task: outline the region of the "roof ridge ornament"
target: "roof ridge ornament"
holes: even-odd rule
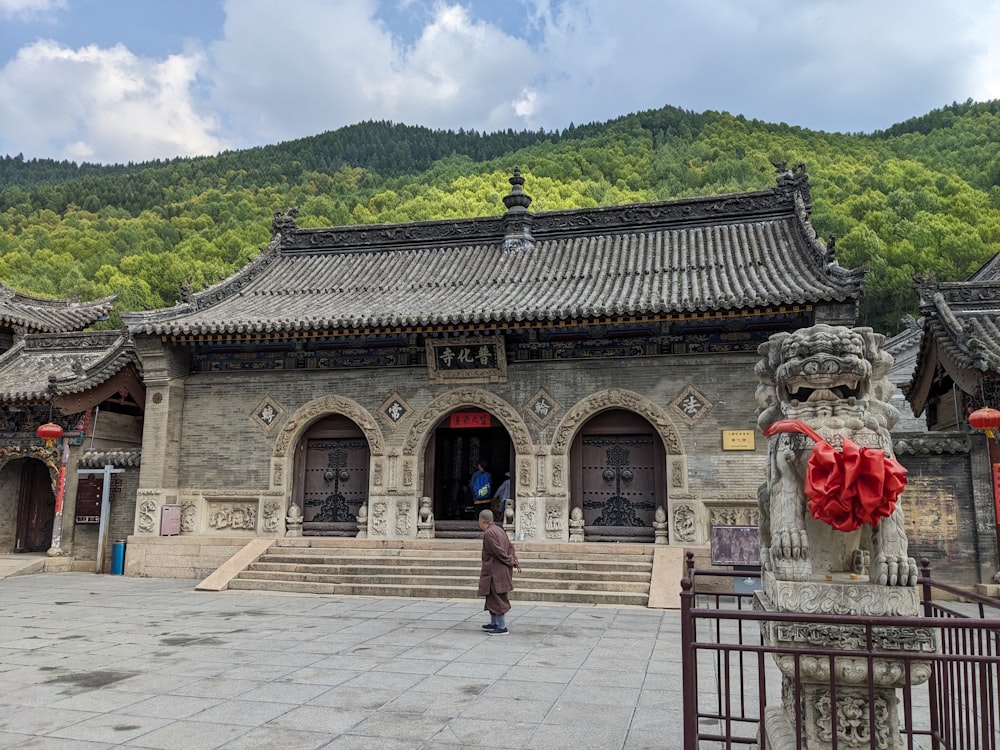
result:
[[[299,209],[296,205],[283,212],[279,209],[275,210],[272,225],[272,235],[282,235],[297,229],[297,217]]]
[[[532,201],[531,197],[523,191],[524,179],[521,175],[519,168],[515,166],[512,177],[508,180],[512,187],[510,192],[502,199],[507,210],[501,219],[504,232],[503,251],[508,252],[531,249],[535,244],[531,231],[535,216],[527,210]]]

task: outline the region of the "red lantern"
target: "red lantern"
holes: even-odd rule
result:
[[[983,407],[971,413],[968,418],[968,423],[973,429],[985,432],[988,438],[994,438],[994,431],[1000,427],[1000,410],[988,407]]]
[[[60,425],[50,422],[37,427],[36,435],[45,441],[47,447],[51,448],[55,442],[63,435],[64,431]]]

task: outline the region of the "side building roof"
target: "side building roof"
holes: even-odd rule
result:
[[[531,200],[521,189],[524,179],[515,171],[503,216],[425,222],[313,229],[297,228],[295,211],[276,215],[271,243],[248,265],[224,281],[170,308],[122,315],[131,333],[183,338],[245,336],[266,338],[310,332],[357,332],[504,327],[618,317],[774,309],[793,305],[857,302],[864,271],[841,268],[809,224],[810,196],[804,166],[779,174],[776,187],[763,191],[609,207],[535,213],[526,211]]]
[[[23,329],[28,332],[55,332],[78,331],[107,316],[114,306],[116,295],[88,302],[81,302],[70,299],[47,299],[18,292],[0,282],[0,326]]]
[[[914,413],[919,415],[925,409],[940,368],[962,391],[975,394],[984,373],[1000,374],[1000,281],[989,280],[939,283],[932,277],[920,281],[916,286],[920,301],[920,313],[923,319],[923,336],[913,376],[908,389],[908,398]]]
[[[0,404],[45,403],[56,397],[77,394],[91,390],[103,384],[129,365],[142,372],[131,339],[125,331],[115,331],[24,335],[12,348],[0,355]]]

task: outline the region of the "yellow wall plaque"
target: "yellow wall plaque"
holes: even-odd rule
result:
[[[755,450],[755,434],[754,430],[722,430],[722,449],[728,451]]]

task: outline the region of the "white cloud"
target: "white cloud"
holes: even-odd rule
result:
[[[64,8],[67,0],[0,0],[0,18],[27,18]]]
[[[372,0],[343,0],[334,4],[320,0],[299,0],[295,14],[273,14],[262,24],[271,6],[267,0],[228,1],[224,39],[212,45],[215,106],[226,112],[233,127],[261,140],[287,139],[320,132],[367,119],[386,119],[437,127],[494,129],[512,124],[514,105],[524,87],[518,61],[530,68],[535,65],[529,45],[487,24],[473,20],[462,6],[441,4],[413,45],[406,47],[374,18],[378,4]]]
[[[489,8],[500,27],[476,15],[484,6],[468,0],[296,0],[287,12],[275,12],[274,0],[223,0],[225,26],[205,31],[214,38],[157,60],[137,55],[124,46],[71,48],[54,42],[30,42],[0,69],[0,152],[109,161],[214,153],[221,149],[265,144],[311,135],[372,118],[451,129],[561,128],[670,104],[696,111],[714,109],[817,129],[856,132],[882,128],[957,100],[1000,98],[1000,5],[973,0],[884,0],[875,4],[867,0],[714,0],[710,3],[651,0],[523,0]],[[65,0],[0,0],[0,16],[43,12],[61,7]],[[423,18],[422,26],[393,31],[378,12],[391,1],[405,24]]]
[[[215,119],[197,112],[191,98],[191,89],[203,60],[199,54],[172,55],[161,61],[139,58],[120,45],[107,50],[91,46],[72,51],[50,41],[41,41],[23,48],[0,72],[0,120],[3,124],[0,150],[76,160],[111,162],[139,161],[155,157],[215,153],[226,146],[214,133]]]

